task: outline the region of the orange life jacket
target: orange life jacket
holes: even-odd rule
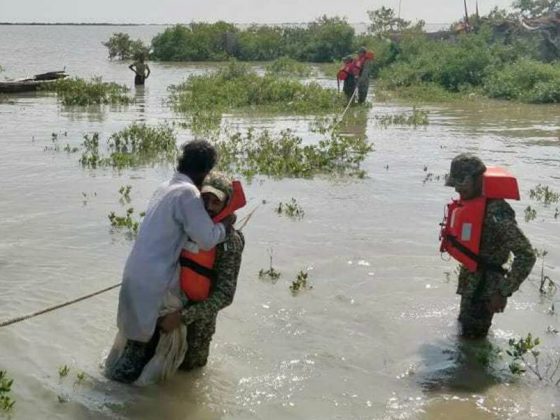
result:
[[[468,200],[455,199],[446,206],[446,213],[441,224],[440,241],[441,239],[440,251],[445,252],[465,266],[469,271],[473,272],[484,268],[502,272],[506,271],[501,267],[493,266],[483,260],[479,253],[487,202],[488,199],[520,199],[518,186],[516,178],[504,169],[499,167],[488,167],[483,176],[483,183],[481,196]]]
[[[354,75],[355,70],[354,67],[354,61],[347,63],[338,71],[337,76],[337,80],[346,80],[350,75]]]
[[[189,300],[196,302],[206,300],[209,296],[212,284],[215,278],[215,273],[213,269],[216,256],[216,249],[215,247],[207,251],[200,250],[196,253],[183,249],[180,255],[180,262],[181,266],[180,275],[180,285],[182,290]],[[217,215],[212,219],[216,224],[229,215],[233,214],[237,210],[245,206],[246,200],[242,185],[239,180],[232,181],[233,192],[231,198],[225,208]]]

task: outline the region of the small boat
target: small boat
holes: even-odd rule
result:
[[[0,81],[0,93],[12,93],[29,92],[38,90],[39,88],[54,82],[57,80],[65,78],[68,76],[64,71],[54,71],[35,75],[31,78],[8,81]]]

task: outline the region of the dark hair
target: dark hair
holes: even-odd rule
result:
[[[177,171],[187,175],[192,174],[203,174],[207,173],[215,166],[218,157],[216,150],[212,144],[205,140],[193,140],[181,146],[182,152],[178,159]]]

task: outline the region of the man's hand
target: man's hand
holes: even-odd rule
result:
[[[505,297],[498,293],[495,293],[495,294],[491,296],[489,301],[488,302],[488,309],[494,313],[499,313],[503,312],[506,306],[507,302],[507,297]]]
[[[168,314],[158,319],[158,324],[161,330],[166,333],[170,333],[181,325],[182,320],[180,311],[176,311]]]
[[[230,232],[233,226],[236,222],[237,218],[235,214],[231,214],[223,219],[221,222],[224,226],[226,230],[226,232]]]

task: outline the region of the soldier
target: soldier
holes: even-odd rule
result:
[[[374,59],[374,55],[373,52],[369,51],[364,47],[361,47],[358,51],[358,56],[354,61],[355,75],[357,80],[358,98],[358,103],[364,103],[366,99],[368,93],[370,80],[370,73],[371,65]]]
[[[490,327],[494,313],[504,312],[508,297],[518,290],[522,282],[526,279],[535,263],[536,257],[532,246],[516,223],[514,209],[503,199],[491,198],[489,194],[484,206],[480,212],[481,232],[478,255],[472,255],[459,244],[451,245],[442,243],[442,249],[450,251],[443,248],[456,246],[455,252],[463,253],[477,264],[474,272],[461,265],[457,292],[461,297],[459,320],[462,336],[468,338],[481,338],[486,336]],[[456,156],[452,161],[449,176],[446,181],[446,186],[454,187],[460,195],[460,201],[463,211],[477,199],[483,197],[483,176],[487,169],[483,162],[476,156],[467,153]],[[514,257],[510,270],[506,272],[503,266],[508,260],[511,252]],[[518,198],[517,184],[515,181],[515,197],[508,196],[505,198]],[[468,236],[472,235],[469,227]]]
[[[198,302],[188,301],[182,313],[182,319],[187,327],[187,337],[188,349],[180,369],[189,370],[205,366],[209,355],[210,344],[215,331],[218,312],[232,303],[236,289],[237,279],[239,273],[244,245],[244,235],[239,231],[232,229],[228,233],[224,242],[217,245],[213,270],[215,274],[208,298]],[[225,175],[217,173],[211,173],[205,180],[201,190],[202,197],[209,215],[213,217],[220,213],[232,196],[232,183]]]

